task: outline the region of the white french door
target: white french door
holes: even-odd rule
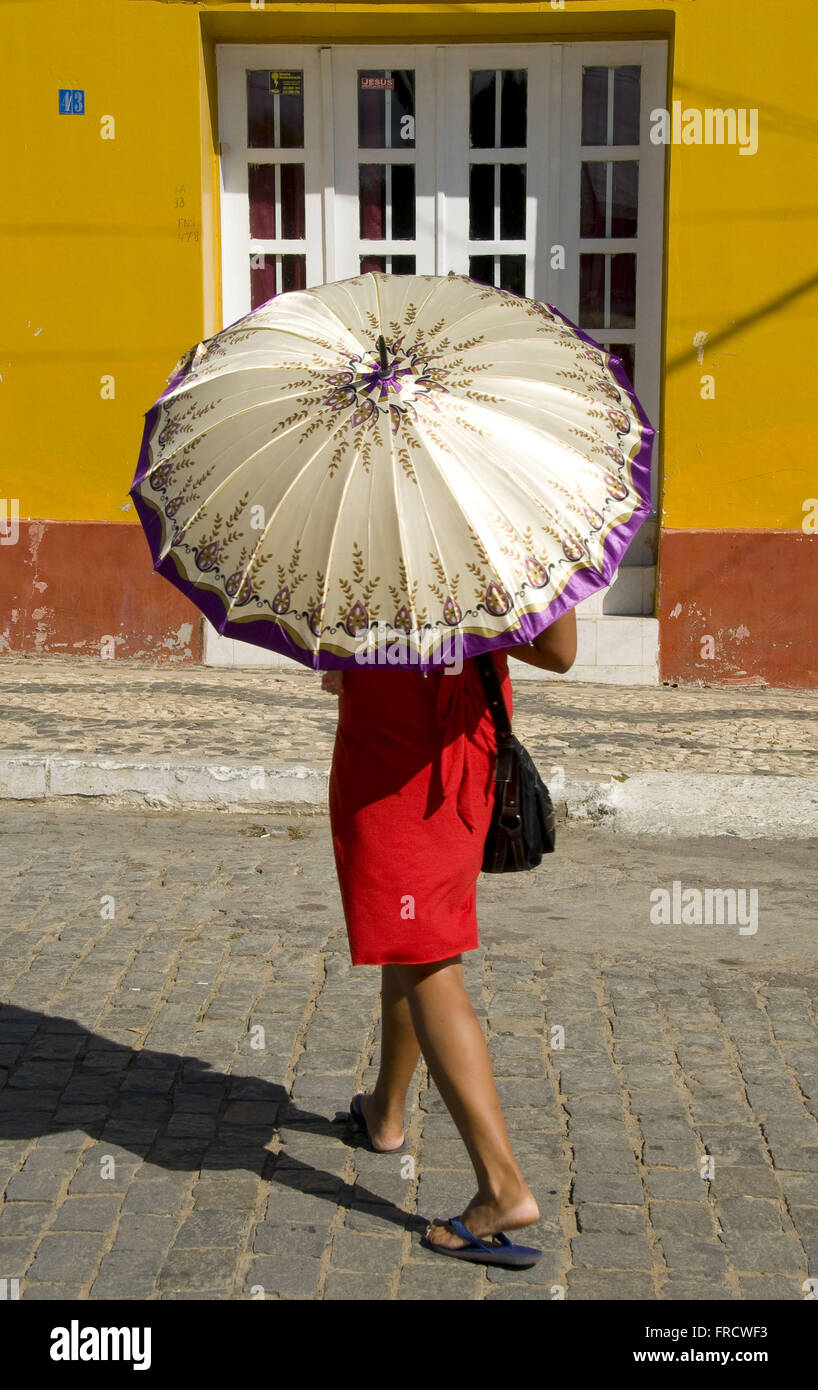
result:
[[[593,338],[621,357],[653,425],[658,427],[660,392],[664,147],[650,142],[650,111],[667,105],[667,45],[662,41],[338,47],[221,44],[217,49],[220,129],[223,323],[230,323],[278,293],[373,271],[446,274],[451,270],[556,305]],[[629,550],[627,563],[649,567],[655,558],[658,447],[654,449],[653,512]]]
[[[332,86],[335,115],[333,278],[353,276],[364,270],[428,274],[437,274],[436,225],[437,169],[436,165],[434,65],[426,48],[334,49],[333,53]]]

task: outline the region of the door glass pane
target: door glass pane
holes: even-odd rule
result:
[[[610,235],[614,237],[632,237],[637,235],[638,190],[638,180],[639,166],[638,161],[615,161],[613,165],[612,188],[611,227]]]
[[[360,148],[415,148],[415,74],[413,70],[381,70],[359,70],[358,75],[358,143]]]
[[[247,71],[248,148],[303,148],[304,140],[303,70],[274,71],[265,69]]]
[[[525,254],[502,255],[478,254],[469,257],[469,277],[481,283],[495,286],[519,295],[525,295],[526,261]]]
[[[494,172],[495,166],[487,164],[472,164],[470,168],[469,203],[469,239],[474,240],[489,240],[494,238]]]
[[[361,238],[382,240],[380,239],[411,240],[415,235],[415,166],[406,164],[360,164],[359,169],[359,225]],[[387,210],[391,211],[391,233],[388,228]]]
[[[583,161],[581,165],[581,196],[580,219],[580,236],[584,238],[605,237],[606,219],[606,166],[604,162]]]
[[[258,71],[247,71],[248,146],[252,148],[267,147],[274,147],[274,99],[270,89],[270,74],[268,69]]]
[[[526,188],[526,165],[502,164],[500,168],[500,235],[502,239],[512,239],[517,240],[525,238],[526,208],[525,200]]]
[[[511,148],[525,147],[527,139],[527,69],[502,70],[499,74],[495,69],[471,71],[470,76],[470,147],[476,149]],[[497,106],[497,77],[501,79],[500,96],[499,129]]]
[[[623,144],[634,145],[640,142],[639,122],[640,110],[641,68],[637,65],[625,65],[616,67],[589,66],[583,68],[582,85],[582,134],[581,141],[583,145]],[[609,123],[609,99],[611,82],[613,83],[612,98],[612,121]]]
[[[288,94],[284,91],[280,97],[280,136],[279,143],[281,148],[303,148],[304,142],[304,113],[303,94]]]
[[[490,285],[494,283],[494,256],[485,254],[469,256],[469,277],[481,283]]]
[[[580,256],[580,327],[635,327],[636,259],[634,252],[608,254],[583,252]],[[609,302],[606,307],[606,261],[610,262],[609,269],[610,284]]]
[[[579,324],[583,327],[605,327],[605,254],[583,253],[580,258]]]
[[[470,72],[470,147],[479,149],[495,148],[496,99],[496,73],[494,69],[474,71]]]
[[[412,255],[364,255],[359,257],[360,273],[375,272],[398,274],[416,274],[416,257]]]
[[[306,256],[302,254],[285,254],[280,257],[281,263],[282,292],[306,289]]]
[[[272,164],[248,164],[249,221],[250,237],[260,239],[273,239],[276,235],[275,197],[275,180],[276,166]]]
[[[500,146],[504,148],[525,147],[527,139],[527,70],[506,70],[502,72]]]
[[[632,343],[610,343],[607,348],[610,353],[620,358],[629,380],[632,385],[634,381],[635,359],[635,345]]]
[[[639,126],[640,118],[640,88],[641,68],[636,65],[619,66],[614,69],[614,87],[612,144],[638,145],[640,138]]]
[[[415,235],[415,166],[408,164],[393,164],[391,168],[392,200],[392,238],[396,240],[412,240]]]
[[[250,259],[251,303],[251,309],[255,309],[261,304],[274,297],[276,293],[276,257],[272,255],[253,255]]]
[[[608,78],[608,68],[599,66],[583,66],[582,81],[582,129],[581,144],[586,145],[596,145],[607,144]]]
[[[359,167],[359,230],[361,238],[372,239],[383,239],[385,235],[386,195],[386,165],[362,164]]]
[[[364,71],[358,73],[358,143],[361,148],[382,148],[386,145],[385,132],[385,107],[384,94],[376,84],[375,79],[384,80],[385,73]]]
[[[500,288],[518,295],[525,295],[525,288],[526,258],[524,254],[500,255]]]
[[[635,327],[636,263],[636,255],[631,252],[611,255],[611,291],[610,324],[617,327]]]
[[[414,148],[415,144],[415,71],[402,70],[393,72],[395,86],[389,103],[391,126],[391,146]]]
[[[262,254],[254,253],[250,259],[251,309],[255,309],[279,293],[302,289],[306,288],[306,256],[302,254]]]
[[[304,165],[299,163],[284,163],[280,165],[282,236],[286,239],[303,239],[305,235],[305,196]]]
[[[583,161],[581,167],[580,236],[589,238],[609,236],[622,237],[635,237],[637,230],[638,186],[638,161]]]

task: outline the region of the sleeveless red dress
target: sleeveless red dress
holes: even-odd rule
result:
[[[454,676],[438,668],[425,676],[412,668],[365,666],[344,671],[329,788],[329,804],[334,852],[353,965],[416,964],[446,959],[477,947],[476,887],[493,806],[496,733],[473,658]],[[502,650],[493,655],[509,717],[512,713],[512,693],[506,653]]]

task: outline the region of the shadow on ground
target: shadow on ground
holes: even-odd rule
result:
[[[94,1034],[73,1020],[46,1015],[6,1003],[0,1006],[0,1059],[25,1048],[0,1091],[0,1140],[36,1139],[45,1135],[82,1131],[102,1144],[126,1150],[156,1168],[203,1173],[242,1170],[343,1207],[372,1207],[385,1222],[413,1230],[425,1230],[426,1222],[366,1188],[301,1161],[283,1151],[275,1155],[267,1146],[280,1129],[330,1137],[355,1147],[357,1133],[346,1114],[332,1119],[297,1107],[281,1084],[214,1070],[201,1058],[143,1049],[137,1051]],[[209,1133],[178,1138],[167,1132],[170,1121],[181,1116],[199,1117],[198,1125]]]

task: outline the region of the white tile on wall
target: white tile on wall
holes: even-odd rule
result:
[[[598,621],[596,665],[642,666],[642,625],[646,620],[641,618],[621,617],[606,617]]]
[[[658,680],[658,620],[647,617],[616,617],[597,615],[584,616],[578,605],[578,647],[577,660],[569,672],[563,675],[544,671],[517,661],[511,661],[513,680],[578,681],[607,684],[656,684]],[[204,664],[211,666],[250,667],[285,670],[311,677],[314,673],[310,669],[291,659],[237,640],[222,637],[210,624],[205,623]]]

